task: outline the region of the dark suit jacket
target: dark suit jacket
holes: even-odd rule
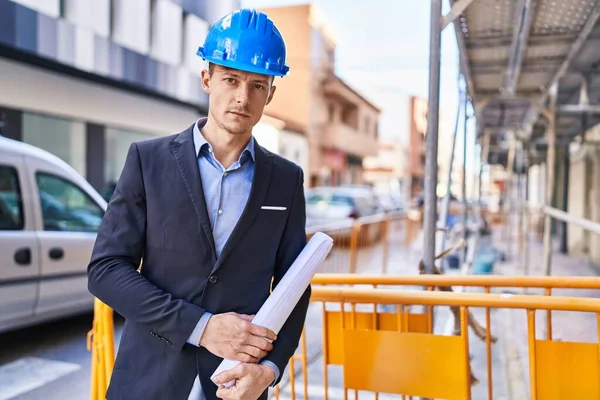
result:
[[[217,259],[193,142],[192,127],[179,134],[131,144],[123,171],[100,227],[88,270],[90,292],[125,317],[126,321],[107,395],[108,399],[186,400],[195,378],[199,373],[203,390],[208,400],[216,399],[216,387],[209,378],[222,360],[203,348],[187,344],[186,340],[205,311],[213,313],[235,312],[245,314],[255,314],[269,295],[272,281],[276,285],[306,244],[303,172],[298,166],[257,146],[255,171],[250,196],[242,215],[224,248],[221,257]],[[266,358],[277,365],[282,376],[288,361],[298,345],[310,297],[309,287],[280,332],[272,350]],[[261,210],[263,205],[288,207],[286,211]],[[136,271],[143,257],[143,267],[140,274]],[[266,391],[260,398],[266,400]]]

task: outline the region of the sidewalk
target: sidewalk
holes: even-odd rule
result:
[[[498,342],[492,345],[491,361],[492,367],[492,392],[494,400],[521,400],[529,398],[529,369],[526,310],[491,309],[491,333],[498,338]],[[310,399],[324,399],[323,374],[321,304],[311,304],[306,325],[308,357],[308,394]],[[589,313],[553,312],[553,340],[597,343],[597,317]],[[418,263],[422,253],[418,246],[405,246],[399,234],[390,238],[389,274],[414,275],[418,274]],[[472,387],[472,399],[488,399],[488,386],[486,344],[473,335],[471,330],[469,335],[472,371],[480,383]],[[520,260],[516,235],[512,236],[511,246],[503,241],[499,229],[495,229],[493,236],[493,245],[499,250],[507,252],[506,262],[496,262],[493,273],[497,275],[522,276],[524,270]],[[584,259],[566,256],[554,251],[552,273],[556,276],[598,276],[598,270]],[[363,248],[359,254],[358,273],[380,274],[381,270],[382,254],[380,247]],[[343,377],[341,367],[329,366],[328,397],[333,400],[344,398],[343,387]],[[531,235],[529,275],[542,275],[543,244]],[[436,307],[435,321],[435,334],[452,335],[453,319],[448,307]],[[588,290],[556,289],[552,294],[556,296],[600,297],[600,290]],[[303,399],[303,380],[300,363],[296,362],[295,398]],[[546,338],[546,312],[537,312],[537,339]],[[544,290],[536,289],[500,288],[492,291],[496,293],[513,293],[544,294]],[[280,399],[291,399],[291,388],[286,370],[281,386]],[[485,309],[472,307],[472,312],[481,325],[485,327]],[[374,398],[373,394],[360,392],[360,399]],[[482,288],[468,288],[468,292],[483,292]],[[459,274],[458,270],[447,269],[446,274]],[[355,399],[354,391],[349,391],[348,399]],[[398,398],[380,394],[379,399]],[[414,290],[419,288],[403,287],[398,290]],[[433,370],[432,378],[436,377]]]
[[[525,310],[501,310],[503,317],[498,319],[498,323],[491,325],[494,332],[498,334],[504,344],[505,368],[510,379],[508,383],[510,391],[511,399],[518,400],[529,398],[529,367],[527,335],[527,319]],[[553,340],[559,341],[582,342],[598,343],[597,318],[593,313],[560,312],[552,312],[552,332]],[[557,243],[553,243],[552,264],[552,276],[596,276],[600,274],[598,268],[583,257],[574,257],[559,253]],[[496,264],[494,273],[498,275],[513,276],[524,276],[524,268],[521,262],[516,235],[513,235],[510,250],[506,262]],[[544,275],[542,262],[543,254],[543,244],[534,235],[530,235],[530,246],[529,275],[536,276]],[[600,298],[600,290],[557,289],[552,291],[553,296],[587,297]],[[545,339],[547,334],[546,323],[546,312],[538,311],[536,315],[537,339]],[[505,252],[509,250],[508,242],[501,239],[500,230],[496,229],[494,233],[494,243],[497,248]],[[544,289],[508,289],[500,291],[518,294],[544,294]]]

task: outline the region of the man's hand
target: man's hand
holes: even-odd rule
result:
[[[222,358],[247,363],[257,363],[260,359],[264,358],[273,347],[271,341],[275,340],[276,336],[274,332],[266,328],[251,323],[253,316],[231,313],[217,314],[210,317],[199,343],[203,347],[204,347],[212,353]]]
[[[217,397],[226,400],[256,400],[273,382],[275,378],[275,372],[268,366],[260,364],[249,364],[243,363],[230,370],[224,372],[218,375],[214,378],[214,382],[220,386],[216,393]],[[235,385],[228,388],[221,385],[233,380],[235,381]]]

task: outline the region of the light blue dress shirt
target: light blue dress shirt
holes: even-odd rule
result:
[[[216,158],[211,145],[206,140],[199,129],[206,123],[206,118],[200,118],[194,126],[193,137],[206,205],[211,225],[217,256],[219,258],[224,246],[242,214],[250,193],[255,167],[255,159],[254,138],[252,137],[236,162],[226,169],[221,164]],[[205,312],[186,342],[198,346],[204,330],[212,314]],[[188,400],[206,400],[197,375]],[[267,360],[260,361],[273,369],[277,380],[280,372],[275,364]]]

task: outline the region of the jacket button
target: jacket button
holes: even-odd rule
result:
[[[212,274],[209,278],[209,283],[213,284],[217,283],[218,280],[217,276],[213,275]]]

